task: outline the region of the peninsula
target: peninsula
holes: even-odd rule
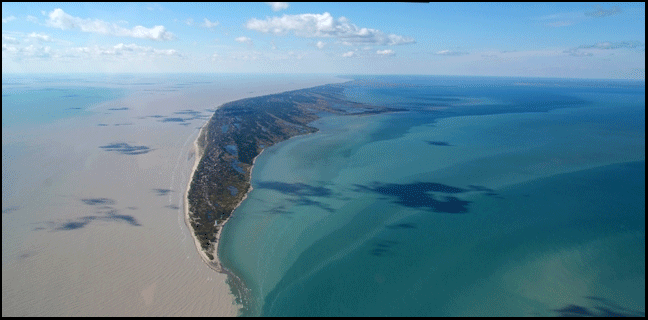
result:
[[[343,96],[344,84],[334,84],[276,94],[244,99],[227,103],[218,108],[208,122],[201,130],[196,142],[197,152],[197,161],[187,194],[187,207],[186,222],[192,231],[201,255],[207,264],[219,271],[223,271],[215,256],[220,230],[236,208],[245,198],[250,188],[251,171],[256,157],[267,147],[295,136],[312,133],[319,130],[308,125],[325,113],[340,115],[364,115],[403,110],[402,109],[381,107],[347,101]]]

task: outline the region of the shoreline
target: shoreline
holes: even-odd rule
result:
[[[218,258],[218,247],[220,244],[220,238],[222,230],[225,225],[231,218],[236,209],[247,199],[248,195],[253,189],[251,182],[252,178],[252,175],[255,163],[258,157],[262,155],[266,148],[264,148],[257,156],[253,158],[252,164],[250,168],[250,189],[246,192],[241,200],[235,207],[232,211],[232,214],[226,219],[222,223],[216,234],[216,243],[217,245],[214,256],[214,260],[218,262],[219,267],[222,269],[221,273],[229,273],[230,272],[227,268],[223,267]],[[287,139],[276,144],[275,145],[285,142],[297,137],[304,137],[317,132],[312,132],[308,133],[294,136]],[[272,147],[271,145],[267,148]]]
[[[211,120],[211,118],[204,123],[199,132],[197,137],[194,141],[194,152],[195,156],[194,163],[185,192],[183,201],[184,205],[185,220],[185,224],[190,232],[197,250],[205,263],[211,268],[220,273],[226,273],[217,256],[217,247],[214,253],[214,259],[210,260],[202,249],[198,240],[195,235],[189,219],[189,201],[188,197],[190,189],[194,176],[199,164],[202,159],[204,151],[204,147],[199,146],[198,142],[205,132]],[[290,89],[276,93],[266,94],[269,95],[283,94],[290,91],[310,89],[321,86],[331,84],[346,83],[354,80],[336,77],[338,79],[345,80],[340,82],[328,82],[310,87],[298,89]],[[246,99],[262,97],[263,95],[257,96],[247,97],[223,103],[214,109],[213,112],[230,103]],[[231,216],[224,220],[216,234],[216,246],[220,241],[221,230]],[[248,193],[252,191],[252,187],[250,183],[250,188],[244,195],[240,202],[232,209],[232,214],[247,197]],[[256,159],[264,152],[264,147],[258,155],[254,157],[250,169],[250,181]],[[305,134],[315,133],[311,132]],[[302,136],[303,134],[295,136]],[[293,138],[294,136],[285,140]]]
[[[189,190],[195,174],[197,168],[202,158],[203,149],[198,145],[198,140],[203,136],[203,130],[206,130],[209,120],[201,127],[201,128],[196,139],[195,139],[193,144],[195,157],[194,158],[194,163],[187,186],[185,192],[183,200],[184,206],[184,218],[185,224],[190,232],[195,245],[198,252],[202,260],[211,268],[219,273],[223,273],[220,269],[220,263],[216,257],[215,262],[209,260],[208,258],[200,247],[200,244],[196,238],[193,233],[193,229],[190,224],[189,219],[189,207],[188,198]]]
[[[200,131],[198,137],[194,142],[194,151],[196,155],[190,178],[185,192],[184,199],[185,224],[191,232],[193,229],[190,224],[189,217],[189,209],[188,198],[189,190],[199,163],[202,158],[203,149],[197,143],[203,132],[206,128],[208,123],[207,121]],[[218,258],[218,249],[216,248],[214,255],[214,259],[210,260],[202,249],[199,242],[192,232],[191,235],[194,241],[195,246],[203,261],[211,268],[219,273],[230,274],[227,269],[223,267]],[[221,233],[223,227],[231,217],[231,215],[223,221],[216,233],[216,244],[219,245]],[[232,211],[232,213],[246,200],[248,195],[253,189],[250,184],[250,187],[241,200]],[[250,180],[256,159],[263,153],[263,149],[253,160],[250,170]]]
[[[203,130],[207,130],[209,119],[201,128],[193,144],[195,156],[191,174],[185,192],[183,200],[184,208],[184,221],[187,228],[194,243],[195,248],[203,262],[211,269],[218,273],[226,275],[229,278],[224,282],[229,288],[229,295],[232,306],[233,304],[237,310],[235,316],[240,316],[243,306],[242,304],[237,303],[237,296],[233,293],[232,288],[226,281],[230,278],[239,279],[237,276],[222,265],[218,257],[218,246],[213,255],[214,259],[210,260],[202,249],[198,240],[195,236],[189,220],[189,209],[188,194],[197,168],[202,158],[204,150],[198,144],[199,139],[203,136]],[[220,236],[222,228],[231,216],[222,223],[216,234],[216,241],[217,247],[220,242]],[[243,198],[232,212],[247,198],[247,192]],[[221,107],[220,106],[216,108],[216,110]]]
[[[253,189],[251,183],[254,166],[258,157],[262,155],[266,148],[291,139],[297,137],[310,135],[319,131],[298,134],[264,148],[253,158],[249,170],[249,187],[241,199],[232,210],[229,216],[223,220],[215,234],[215,247],[212,255],[214,259],[210,259],[202,248],[199,239],[196,237],[194,228],[191,226],[189,204],[189,192],[195,176],[198,167],[205,153],[206,142],[199,146],[200,139],[206,137],[211,118],[204,123],[199,132],[197,137],[194,141],[193,146],[195,156],[189,180],[186,187],[183,200],[184,208],[184,220],[190,234],[193,239],[195,247],[202,260],[208,267],[217,272],[228,276],[228,280],[230,280],[241,283],[241,279],[228,269],[222,265],[218,255],[218,247],[219,247],[223,228],[230,219],[238,207],[247,199],[248,195]],[[245,299],[245,297],[237,297],[233,290],[233,288],[228,282],[232,304],[238,305],[238,315],[240,315],[245,305],[239,301],[239,298]],[[310,89],[332,83],[327,83],[296,90],[301,90]],[[224,106],[231,102],[221,104],[213,110],[215,112]],[[287,90],[274,94],[282,94],[295,90]],[[250,97],[231,101],[233,102],[256,97]],[[348,82],[353,80],[345,79],[344,83]],[[245,295],[245,292],[240,293]]]
[[[198,146],[198,140],[201,136],[203,130],[205,130],[208,123],[206,123],[201,129],[197,138],[194,142],[194,152],[196,156],[194,162],[189,182],[185,192],[184,201],[185,225],[191,230],[193,229],[190,225],[189,218],[188,197],[189,189],[199,163],[202,157],[203,149]],[[223,267],[218,258],[218,248],[216,248],[213,260],[209,260],[200,246],[200,244],[192,232],[192,237],[197,250],[205,263],[217,272],[222,273],[229,274],[226,268]],[[222,229],[227,222],[231,219],[232,215],[231,215],[222,222],[216,234],[216,244],[219,246]],[[251,182],[250,187],[238,204],[233,208],[232,213],[247,199],[248,195],[253,189]],[[257,156],[253,158],[252,164],[250,168],[250,182],[255,163],[258,157],[262,155],[266,148],[264,148]],[[309,133],[293,136],[276,144],[298,137],[301,137],[316,133],[315,131]]]
[[[203,155],[203,149],[198,144],[198,140],[202,137],[203,131],[207,129],[208,121],[200,129],[198,136],[194,141],[194,152],[195,156],[194,163],[184,196],[184,220],[194,242],[195,248],[201,259],[208,267],[217,272],[232,278],[239,283],[243,281],[239,277],[227,268],[223,266],[219,258],[218,251],[222,231],[225,225],[231,218],[238,207],[247,199],[248,195],[253,189],[251,182],[253,169],[257,158],[263,154],[265,147],[253,160],[250,169],[250,187],[241,200],[235,207],[229,217],[222,222],[215,236],[215,240],[216,247],[213,255],[214,259],[210,260],[202,249],[198,240],[195,236],[189,220],[189,209],[188,196],[190,187],[197,168]],[[245,305],[238,302],[238,297],[234,294],[230,285],[226,283],[230,289],[229,294],[234,305],[238,305],[237,312],[238,317],[241,313]],[[296,137],[309,135],[315,132],[294,136],[281,142],[287,141]]]
[[[213,270],[217,272],[233,278],[237,282],[241,283],[242,281],[239,277],[227,268],[223,266],[219,258],[218,249],[220,245],[220,240],[222,231],[225,225],[232,217],[237,208],[247,199],[248,195],[253,189],[251,182],[255,163],[258,157],[262,155],[266,148],[263,149],[253,160],[250,169],[250,187],[241,200],[235,207],[229,217],[223,221],[215,235],[216,241],[215,240],[216,247],[213,255],[214,259],[210,260],[202,249],[198,239],[194,236],[193,229],[190,224],[189,220],[188,195],[193,178],[199,163],[202,158],[204,150],[198,145],[198,141],[207,127],[209,121],[207,121],[200,131],[194,143],[194,152],[196,156],[194,162],[191,175],[185,193],[184,198],[185,224],[190,232],[193,239],[195,247],[204,263]],[[237,316],[240,316],[241,312],[245,305],[238,302],[238,297],[232,292],[232,287],[228,284],[230,288],[230,294],[233,304],[238,304],[238,312]],[[308,133],[294,136],[278,143],[285,142],[297,137],[307,136],[317,132]]]

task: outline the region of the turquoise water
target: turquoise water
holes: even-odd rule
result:
[[[146,95],[162,92],[173,92],[196,88],[203,85],[220,83],[237,84],[241,87],[252,84],[251,91],[256,90],[256,84],[267,82],[291,83],[318,79],[317,75],[304,74],[300,75],[278,74],[54,74],[2,74],[2,127],[7,128],[28,125],[39,125],[54,122],[61,119],[91,115],[95,106],[100,103],[122,98],[134,93]]]
[[[99,103],[124,97],[127,93],[126,89],[100,87],[81,87],[77,86],[63,87],[55,85],[44,85],[30,86],[6,84],[3,80],[2,97],[2,128],[29,124],[34,125],[49,123],[61,119],[92,114],[91,108]]]
[[[645,309],[645,100],[643,83],[630,82],[442,77],[384,77],[361,78],[347,85],[346,95],[351,100],[406,108],[410,111],[372,116],[323,117],[312,124],[320,129],[318,133],[297,137],[266,149],[256,162],[252,178],[253,190],[224,228],[218,253],[224,265],[240,278],[231,283],[245,306],[244,315],[287,316],[404,316],[641,315]]]

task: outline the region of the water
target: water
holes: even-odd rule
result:
[[[51,86],[25,87],[7,86],[3,85],[2,96],[2,127],[5,128],[23,125],[37,125],[53,122],[60,119],[76,117],[91,114],[91,108],[100,103],[124,97],[127,91],[123,89],[99,87],[57,87]]]
[[[218,252],[224,264],[240,277],[246,315],[287,316],[399,316],[640,315],[645,311],[645,90],[642,82],[494,78],[385,76],[360,78],[346,87],[348,99],[409,109],[405,112],[358,117],[327,116],[312,124],[320,129],[319,133],[297,137],[269,148],[257,159],[252,178],[253,190],[224,228]]]
[[[202,262],[184,220],[183,199],[195,158],[193,143],[201,127],[218,106],[229,101],[340,81],[332,77],[301,75],[291,76],[253,75],[126,75],[103,74],[67,75],[8,75],[3,73],[2,180],[2,228],[3,314],[27,316],[54,315],[176,315],[219,316],[236,314],[224,275],[216,273]],[[232,193],[242,191],[231,188]]]

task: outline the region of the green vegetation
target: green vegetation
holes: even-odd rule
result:
[[[372,114],[391,111],[400,111],[400,109],[370,106],[344,100],[342,95],[343,85],[327,85],[314,88],[240,100],[225,104],[216,111],[197,140],[201,158],[193,177],[188,195],[189,219],[193,232],[209,259],[213,260],[217,231],[250,189],[250,173],[254,159],[262,150],[261,146],[267,147],[297,135],[316,132],[317,129],[306,125],[318,118],[317,113],[326,112],[342,115]],[[235,187],[239,192],[233,196],[228,187]],[[223,132],[226,125],[229,129]]]

